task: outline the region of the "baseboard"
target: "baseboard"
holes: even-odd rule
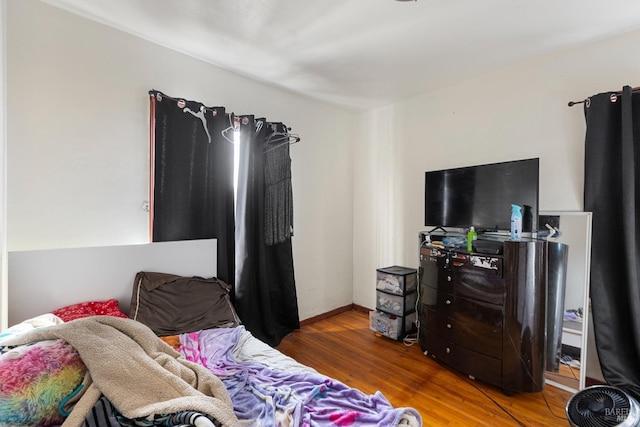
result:
[[[352,310],[360,312],[367,314],[371,311],[373,310],[366,307],[355,304],[352,304]]]
[[[367,313],[371,310],[363,306],[358,305],[353,303],[351,304],[337,308],[328,312],[300,321],[300,326],[302,327],[328,318],[341,313],[352,310]]]

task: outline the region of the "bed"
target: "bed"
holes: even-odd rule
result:
[[[393,407],[381,392],[367,395],[294,360],[255,338],[241,323],[229,298],[229,285],[209,274],[215,255],[214,240],[203,249],[202,242],[181,242],[174,247],[162,246],[167,254],[159,255],[155,244],[137,246],[138,255],[125,255],[126,262],[110,261],[103,248],[82,248],[83,266],[95,271],[96,265],[129,265],[127,273],[118,270],[119,283],[96,284],[92,292],[86,292],[87,275],[80,273],[82,299],[72,292],[64,298],[37,308],[20,299],[40,293],[30,271],[40,271],[34,264],[55,258],[46,283],[52,283],[53,270],[59,270],[69,288],[73,289],[79,252],[72,251],[61,258],[59,253],[37,253],[35,258],[20,254],[19,262],[9,256],[9,295],[11,327],[0,333],[0,425],[51,425],[100,427],[137,426],[421,426],[421,417],[412,407]],[[110,247],[107,252],[121,255],[132,248]],[[192,256],[186,255],[195,244],[200,261],[194,263]],[[21,284],[21,293],[11,292],[15,282]],[[91,251],[98,255],[94,261]]]

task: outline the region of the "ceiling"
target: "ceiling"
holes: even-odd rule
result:
[[[128,32],[240,74],[353,111],[365,111],[452,85],[459,81],[541,55],[590,43],[640,29],[640,0],[425,0],[409,1],[377,0],[42,0],[48,3]]]

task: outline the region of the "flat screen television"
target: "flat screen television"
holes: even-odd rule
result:
[[[466,228],[473,226],[479,231],[491,232],[510,231],[511,205],[516,204],[522,206],[523,219],[522,232],[532,232],[537,227],[539,191],[539,158],[521,160],[425,172],[425,226],[448,228]]]

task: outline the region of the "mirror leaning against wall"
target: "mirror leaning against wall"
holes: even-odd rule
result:
[[[590,322],[590,302],[589,295],[592,212],[564,211],[541,211],[539,218],[540,234],[549,241],[566,245],[566,277],[564,293],[557,299],[562,302],[561,313],[561,325],[547,325],[547,331],[557,328],[561,335],[557,352],[557,363],[547,363],[546,382],[571,391],[577,391],[586,387],[587,378],[603,381],[595,348],[592,322]]]

